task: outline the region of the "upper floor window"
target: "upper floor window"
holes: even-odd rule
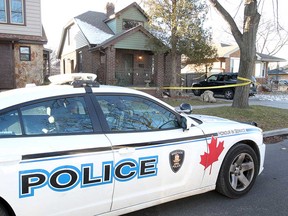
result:
[[[7,15],[6,4],[6,0],[0,0],[0,22],[6,23],[7,21]]]
[[[142,25],[143,27],[144,23],[143,22],[134,20],[123,20],[123,30],[127,30],[137,26],[140,25]]]
[[[31,51],[30,47],[29,47],[24,46],[20,47],[20,61],[31,61]]]
[[[17,24],[24,24],[24,0],[0,0],[0,23]]]
[[[24,24],[24,13],[23,0],[10,0],[10,19],[11,23],[16,24]]]

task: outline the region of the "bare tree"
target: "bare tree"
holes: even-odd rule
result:
[[[244,17],[243,28],[241,32],[239,29],[235,21],[231,15],[227,11],[217,0],[209,0],[215,8],[222,16],[226,21],[230,27],[233,36],[239,47],[240,51],[240,56],[239,77],[250,79],[254,70],[256,54],[256,36],[261,15],[258,12],[258,7],[257,0],[244,0]],[[249,107],[248,96],[249,98],[249,85],[238,87],[236,89],[232,107],[245,108]]]
[[[258,52],[263,53],[270,55],[275,55],[286,45],[288,45],[288,31],[286,30],[281,26],[274,20],[264,21],[266,20],[261,19],[261,21],[259,25],[259,30],[258,30],[256,46]]]

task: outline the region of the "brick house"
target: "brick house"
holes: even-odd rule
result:
[[[240,60],[240,48],[236,45],[230,45],[221,43],[214,46],[217,48],[217,55],[218,55],[217,59],[212,59],[214,60],[209,61],[209,68],[205,67],[205,63],[201,66],[199,70],[204,73],[207,73],[208,76],[212,74],[223,72],[238,72],[239,68]],[[255,67],[253,73],[258,82],[265,83],[268,78],[268,72],[269,64],[272,63],[284,62],[287,60],[280,58],[274,56],[263,54],[256,52],[256,58]],[[185,68],[181,71],[185,73],[189,72],[193,72],[193,70],[197,70],[193,66],[189,65],[185,70]]]
[[[61,61],[61,73],[90,72],[97,74],[97,78],[100,83],[127,86],[143,86],[160,87],[169,83],[169,74],[172,74],[169,57],[171,58],[169,54],[155,54],[149,46],[149,41],[153,36],[147,29],[148,16],[138,4],[134,2],[123,9],[115,13],[113,3],[108,3],[106,7],[106,13],[89,11],[73,18],[64,28],[57,56]],[[179,73],[181,68],[179,57],[178,66]]]
[[[32,83],[41,84],[43,81],[43,55],[48,53],[44,50],[43,45],[48,42],[41,22],[41,9],[40,0],[0,0],[0,78],[0,89],[7,89],[23,87],[28,83]]]
[[[240,50],[238,46],[236,45],[218,44],[217,46],[218,54],[218,58],[213,62],[213,66],[211,70],[211,72],[238,72],[239,68],[240,60]],[[260,53],[256,52],[256,59],[254,71],[253,73],[258,82],[264,83],[267,80],[268,76],[268,68],[270,63],[279,62],[285,62],[286,60],[281,58],[277,58],[277,57]]]

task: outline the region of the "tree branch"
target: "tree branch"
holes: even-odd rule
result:
[[[211,3],[215,8],[222,16],[227,23],[228,23],[231,29],[231,31],[239,47],[242,47],[243,45],[243,34],[241,33],[234,20],[231,16],[222,6],[217,0],[209,0]]]

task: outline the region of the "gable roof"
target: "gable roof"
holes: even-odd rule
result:
[[[217,44],[214,46],[218,49],[217,50],[218,57],[224,57],[229,58],[230,54],[234,53],[235,52],[240,49],[239,48],[238,45],[232,45],[221,43]]]
[[[75,23],[85,38],[88,46],[92,47],[101,47],[110,42],[112,42],[122,37],[122,36],[130,33],[139,30],[150,37],[150,33],[143,27],[138,28],[140,29],[135,30],[137,27],[128,30],[116,35],[109,27],[106,22],[111,20],[120,15],[129,9],[135,6],[148,20],[148,16],[142,8],[135,2],[128,6],[118,12],[116,12],[112,18],[108,18],[106,14],[101,12],[88,11],[75,17],[65,26],[63,30],[59,47],[57,55],[57,58],[61,58],[61,56],[64,46],[65,38],[67,34],[67,29]]]
[[[133,7],[134,7],[140,11],[145,17],[147,20],[148,18],[148,16],[146,12],[135,2],[132,3],[126,7],[119,11],[114,14],[106,19],[105,22],[107,22],[122,14],[129,9]]]
[[[268,62],[285,62],[286,60],[282,58],[280,58],[273,56],[265,54],[259,53],[258,52],[256,53],[257,59],[258,60]]]
[[[219,57],[229,58],[231,54],[239,50],[239,49],[238,45],[232,45],[220,43],[221,44],[216,44],[215,47],[217,48],[217,52]],[[285,62],[286,60],[282,58],[280,58],[270,55],[260,53],[256,52],[256,56],[258,61],[271,62]]]
[[[117,34],[110,38],[105,41],[97,46],[90,49],[91,51],[96,50],[100,48],[106,48],[111,45],[113,45],[118,42],[125,38],[129,37],[128,36],[133,34],[139,31],[146,35],[149,38],[155,37],[141,25],[139,25],[135,27],[121,33]]]
[[[107,17],[105,13],[90,11],[88,11],[84,13],[75,17],[74,19],[79,20],[88,24],[89,24],[94,27],[104,32],[104,33],[111,34],[111,35],[114,34],[112,30],[106,25],[104,21],[108,18]]]
[[[282,67],[281,67],[278,69],[269,70],[268,73],[270,75],[288,75],[288,67],[286,66]]]
[[[93,45],[97,45],[101,43],[109,38],[114,36],[114,34],[112,31],[108,33],[107,29],[103,30],[103,26],[98,25],[94,25],[88,22],[86,22],[83,20],[76,18],[75,17],[75,22],[78,26],[81,31],[85,37],[88,43],[93,46]]]

